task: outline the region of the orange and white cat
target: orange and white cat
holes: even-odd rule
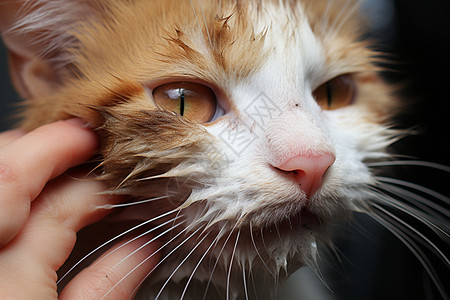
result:
[[[161,261],[137,296],[146,299],[274,299],[277,283],[304,264],[316,268],[317,243],[331,245],[329,231],[331,224],[355,211],[367,213],[382,223],[386,205],[402,209],[407,206],[379,193],[381,179],[374,176],[369,163],[388,159],[386,148],[400,133],[389,128],[389,119],[400,104],[377,74],[377,55],[361,37],[364,23],[358,15],[358,1],[348,0],[210,0],[206,1],[188,0],[32,0],[28,1],[8,1],[0,6],[0,23],[5,43],[9,49],[11,72],[15,86],[27,101],[23,113],[23,128],[30,129],[57,120],[74,116],[82,118],[97,130],[102,140],[100,178],[108,182],[112,193],[127,195],[133,204],[120,211],[120,219],[140,222],[136,227],[147,225],[161,243]],[[417,219],[424,219],[422,212],[411,212]]]

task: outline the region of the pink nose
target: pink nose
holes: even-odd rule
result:
[[[320,187],[322,183],[322,179],[325,173],[330,166],[334,163],[335,159],[335,155],[331,153],[325,153],[320,155],[314,156],[307,156],[301,155],[290,159],[277,168],[284,171],[292,171],[295,177],[295,179],[301,187],[301,189],[305,192],[307,197],[310,198]]]

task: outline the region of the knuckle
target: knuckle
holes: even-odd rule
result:
[[[66,177],[60,177],[48,184],[39,197],[36,209],[39,214],[43,214],[46,218],[51,219],[56,222],[70,228],[78,228],[79,224],[82,219],[87,218],[95,212],[95,206],[91,204],[94,200],[89,187],[86,182],[80,182],[74,179]]]
[[[31,196],[27,192],[27,184],[24,179],[25,177],[25,172],[22,165],[18,162],[13,160],[14,159],[8,160],[3,157],[0,161],[0,186],[2,197],[0,205],[13,205],[17,207],[29,206],[31,200]]]
[[[71,227],[72,220],[74,215],[76,215],[76,209],[70,199],[70,196],[66,195],[66,192],[62,191],[44,191],[41,195],[39,200],[36,204],[36,212],[47,219],[53,220],[55,222],[59,224],[67,227]]]
[[[21,173],[19,166],[11,161],[9,162],[2,160],[0,162],[0,184],[17,182],[21,177],[20,175]]]

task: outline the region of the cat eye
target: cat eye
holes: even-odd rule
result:
[[[201,84],[192,82],[175,82],[162,85],[153,90],[153,99],[157,105],[167,110],[172,111],[185,117],[192,121],[201,123],[210,122],[215,115],[217,106],[217,101],[215,96],[211,89]]]
[[[351,76],[349,75],[342,75],[335,78],[323,84],[316,89],[313,93],[313,95],[316,101],[321,108],[327,110],[333,110],[341,108],[349,105],[353,102],[355,95],[355,85]]]

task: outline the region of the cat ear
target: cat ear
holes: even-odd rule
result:
[[[86,18],[90,13],[88,1],[78,0],[54,0],[50,1],[40,0],[5,1],[0,0],[0,30],[5,44],[9,51],[9,64],[12,81],[15,87],[24,98],[31,98],[45,96],[53,92],[70,74],[68,66],[72,63],[67,49],[76,47],[77,41],[70,31],[74,24]]]

